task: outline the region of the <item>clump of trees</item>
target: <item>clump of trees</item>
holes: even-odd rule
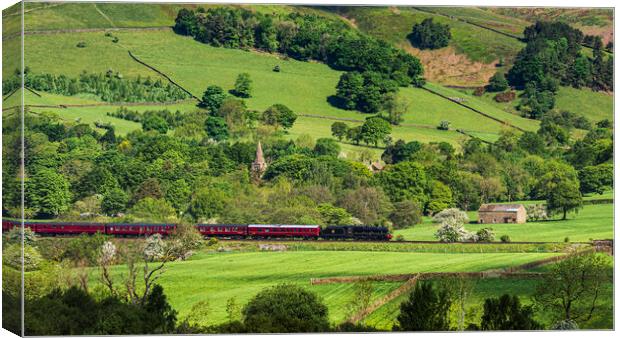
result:
[[[126,79],[119,73],[109,69],[107,72],[97,74],[84,72],[76,78],[72,78],[65,75],[44,74],[37,74],[25,71],[24,86],[35,90],[68,96],[72,96],[81,93],[95,94],[105,102],[166,102],[182,100],[191,97],[187,93],[175,85],[160,79],[153,80],[149,77],[145,78]],[[10,79],[3,82],[3,94],[7,94],[21,85],[21,75],[17,73]]]
[[[417,23],[413,26],[412,31],[408,36],[408,38],[412,44],[414,46],[420,49],[436,49],[446,47],[451,39],[450,26],[446,24],[434,23],[432,18],[426,18],[421,23]]]

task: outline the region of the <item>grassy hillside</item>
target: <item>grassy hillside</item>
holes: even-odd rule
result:
[[[602,239],[613,238],[613,204],[600,204],[596,205],[587,205],[575,215],[569,215],[567,220],[554,219],[549,221],[529,222],[522,224],[467,224],[466,228],[472,232],[485,227],[490,227],[494,229],[497,241],[503,235],[509,235],[512,241],[539,241],[562,242],[567,237],[572,241],[588,241],[592,239]],[[423,223],[412,227],[395,231],[394,235],[403,235],[406,240],[436,240],[434,234],[437,229],[437,225],[431,222],[430,218],[425,218]],[[478,213],[472,211],[469,215],[471,221],[476,222]]]
[[[413,273],[424,271],[479,271],[517,265],[555,255],[551,253],[497,254],[447,254],[387,252],[300,251],[278,252],[207,253],[198,255],[187,261],[172,263],[159,281],[163,287],[173,307],[178,310],[181,318],[186,315],[197,300],[207,299],[211,309],[205,324],[212,324],[224,321],[226,317],[225,308],[226,301],[232,297],[236,297],[238,304],[245,304],[251,297],[264,288],[281,283],[294,283],[308,288],[323,297],[329,307],[330,319],[336,323],[345,319],[346,305],[353,297],[353,284],[338,284],[309,286],[310,278],[381,274]],[[399,283],[375,283],[375,297],[383,295],[397,287]],[[125,273],[125,267],[119,265],[113,269],[116,274]],[[98,279],[94,276],[97,272],[93,270],[93,281]]]
[[[126,77],[145,76],[158,77],[156,73],[131,59],[126,50],[130,50],[140,59],[165,73],[198,97],[207,86],[215,84],[231,90],[239,72],[249,72],[253,81],[253,96],[247,100],[249,108],[262,110],[275,103],[285,103],[302,116],[291,132],[292,136],[309,132],[314,138],[330,136],[331,119],[347,119],[351,125],[362,123],[368,115],[336,108],[327,103],[327,97],[334,94],[340,73],[322,64],[280,59],[277,55],[211,47],[197,42],[190,38],[177,35],[170,31],[114,32],[119,39],[119,43],[114,43],[101,32],[78,33],[54,35],[31,35],[26,38],[27,64],[33,72],[46,72],[76,76],[84,70],[91,72],[104,72],[110,69],[117,70]],[[394,137],[408,140],[433,141],[447,141],[456,145],[464,136],[454,131],[440,131],[436,128],[442,120],[451,121],[451,127],[465,130],[492,142],[504,125],[419,88],[403,88],[400,92],[410,103],[403,125],[394,128]],[[502,120],[511,119],[530,128],[535,128],[536,122],[519,118],[498,110],[489,114],[496,115]],[[47,56],[49,49],[58,51],[53,63]],[[74,47],[80,41],[86,41],[87,48]],[[274,65],[280,65],[281,73],[272,72]],[[96,114],[95,110],[81,109],[89,114]],[[436,89],[447,90],[436,85],[428,84]],[[310,116],[323,117],[328,119],[311,118]]]

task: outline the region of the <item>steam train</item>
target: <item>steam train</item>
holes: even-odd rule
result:
[[[291,225],[269,224],[196,224],[196,229],[205,237],[212,237],[234,239],[314,239],[337,240],[362,240],[387,241],[393,238],[386,227],[364,226],[329,226],[322,228],[318,225]],[[136,223],[92,223],[70,222],[26,221],[23,225],[41,236],[56,236],[103,233],[102,234],[124,237],[130,237],[147,236],[158,233],[165,236],[171,234],[176,228],[176,224],[166,223],[158,224]],[[2,220],[2,232],[8,231],[14,227],[19,226],[21,221]]]

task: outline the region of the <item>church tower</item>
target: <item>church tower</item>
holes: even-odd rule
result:
[[[257,145],[256,156],[255,161],[252,163],[251,170],[252,177],[256,180],[260,180],[260,179],[264,173],[267,167],[267,163],[265,162],[261,144],[259,140]]]

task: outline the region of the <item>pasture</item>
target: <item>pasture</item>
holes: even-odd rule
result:
[[[318,293],[328,305],[331,319],[335,323],[346,319],[346,306],[351,300],[354,294],[354,284],[342,284],[310,285],[310,278],[383,274],[392,274],[439,271],[480,271],[508,267],[557,255],[556,253],[483,253],[461,254],[392,252],[384,252],[306,251],[264,252],[220,252],[210,253],[203,251],[189,260],[171,263],[159,281],[174,308],[179,311],[179,317],[183,318],[198,300],[208,300],[211,310],[203,324],[216,324],[226,320],[226,301],[235,296],[238,304],[244,304],[259,291],[267,287],[282,283],[292,283],[304,286]],[[373,283],[376,298],[386,294],[400,285],[400,283]],[[124,266],[115,266],[113,271],[116,276],[126,273]],[[97,270],[92,271],[92,281],[98,280]]]
[[[512,241],[559,242],[563,242],[567,236],[570,241],[588,241],[592,239],[606,239],[613,238],[614,225],[613,204],[596,204],[592,205],[586,205],[576,214],[569,214],[567,220],[561,220],[556,217],[548,221],[528,222],[524,224],[477,224],[477,212],[468,212],[471,224],[466,224],[465,228],[470,231],[476,231],[481,228],[490,227],[494,229],[497,242],[502,235],[508,235]],[[394,231],[394,235],[401,235],[407,240],[436,240],[434,235],[439,225],[431,223],[430,217],[424,217],[424,222],[415,226]]]

